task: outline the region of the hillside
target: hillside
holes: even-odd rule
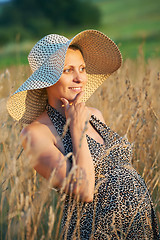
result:
[[[101,18],[100,24],[98,27],[93,25],[91,28],[97,29],[103,32],[107,35],[113,40],[117,43],[122,53],[124,59],[129,58],[135,59],[138,55],[140,51],[144,53],[145,59],[151,58],[155,58],[160,57],[160,1],[158,0],[115,0],[92,0],[99,10],[100,8]],[[18,65],[27,63],[27,56],[30,50],[36,41],[32,39],[32,40],[20,42],[19,40],[21,35],[21,31],[15,38],[15,43],[10,43],[0,48],[0,69],[10,65],[14,64]],[[84,27],[80,29],[70,29],[64,28],[59,32],[69,37],[76,35],[79,31],[89,28],[84,25]],[[43,28],[42,30],[42,36],[43,34]]]
[[[122,51],[124,51],[125,57],[131,57],[133,58],[137,56],[138,49],[139,45],[143,44],[143,48],[145,53],[145,58],[151,57],[155,57],[160,56],[160,13],[159,15],[160,9],[160,1],[158,0],[151,1],[151,0],[116,0],[101,0],[97,1],[94,1],[97,6],[101,12],[101,25],[99,29],[105,33],[118,43],[119,43]]]

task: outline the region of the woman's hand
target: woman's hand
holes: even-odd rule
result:
[[[82,132],[86,127],[89,121],[91,113],[90,112],[87,107],[86,107],[84,102],[82,102],[82,98],[84,94],[84,92],[80,92],[76,97],[74,101],[73,101],[71,105],[70,105],[68,100],[64,98],[61,98],[62,103],[64,104],[65,112],[66,119],[69,120],[70,124],[69,123],[70,129],[72,132],[72,129],[76,128],[77,131]]]
[[[86,120],[88,122],[90,113],[87,107],[81,101],[83,93],[79,93],[71,106],[66,99],[62,99],[65,109],[66,118],[70,120],[70,130],[72,142],[74,159],[75,159],[76,168],[72,174],[73,176],[69,182],[67,182],[66,179],[70,173],[71,163],[69,159],[66,160],[64,154],[60,151],[58,147],[56,135],[54,135],[54,132],[51,132],[49,127],[45,124],[41,124],[40,122],[34,122],[26,127],[21,134],[23,146],[26,150],[29,145],[29,150],[28,155],[34,164],[33,164],[36,171],[46,178],[49,179],[53,170],[57,170],[54,173],[53,186],[57,188],[64,186],[64,181],[66,181],[66,184],[64,191],[69,192],[74,195],[78,197],[85,202],[89,202],[93,201],[95,181],[94,167],[87,140],[84,134],[84,129]]]
[[[93,199],[94,192],[95,178],[94,167],[93,162],[88,145],[88,143],[86,137],[84,133],[87,128],[87,124],[88,124],[91,113],[85,105],[85,103],[81,102],[84,93],[82,92],[78,94],[77,95],[75,99],[70,106],[69,101],[63,98],[60,100],[64,103],[65,113],[66,119],[70,121],[69,124],[72,141],[73,149],[73,154],[75,158],[75,162],[78,167],[78,170],[75,179],[77,179],[77,183],[75,185],[74,192],[77,196],[77,192],[81,196],[83,196],[82,199],[87,202],[91,202]],[[80,185],[79,184],[79,178],[81,174],[80,175],[81,171],[83,174],[83,178]]]

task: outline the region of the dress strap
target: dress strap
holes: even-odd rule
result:
[[[57,131],[60,137],[61,136],[63,135],[63,129],[66,123],[66,121],[65,117],[62,117],[64,116],[60,113],[53,107],[51,105],[47,104],[46,106],[46,110],[49,117]]]
[[[64,146],[65,152],[65,154],[69,154],[67,153],[72,152],[72,144],[70,132],[68,127],[68,131],[67,129],[66,134],[63,136],[65,124],[66,124],[66,118],[59,112],[54,108],[51,105],[47,104],[46,106],[46,110],[49,117],[54,126],[55,127],[58,134],[60,136]]]

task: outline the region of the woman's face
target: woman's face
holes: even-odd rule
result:
[[[74,50],[69,48],[66,54],[64,67],[63,72],[60,79],[59,80],[56,84],[48,88],[47,89],[49,103],[51,99],[51,101],[58,101],[62,98],[66,98],[69,102],[72,102],[75,98],[77,94],[84,90],[85,86],[87,82],[87,76],[85,67],[85,63],[82,55],[80,51],[78,50]]]

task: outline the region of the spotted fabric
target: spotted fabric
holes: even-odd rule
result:
[[[101,136],[104,140],[104,145],[97,142],[92,138],[86,135],[90,152],[94,163],[96,180],[95,183],[95,192],[93,202],[89,203],[78,201],[70,196],[66,196],[63,213],[62,224],[62,229],[63,239],[80,239],[84,240],[91,239],[97,239],[99,240],[110,239],[114,240],[119,239],[138,239],[159,239],[157,222],[151,198],[144,181],[132,166],[131,162],[132,156],[132,148],[130,143],[125,138],[121,137],[93,115],[90,117],[90,123]],[[47,112],[59,135],[62,136],[64,127],[66,120],[59,112],[47,104]],[[72,151],[72,143],[69,129],[66,134],[62,139],[66,154]]]

